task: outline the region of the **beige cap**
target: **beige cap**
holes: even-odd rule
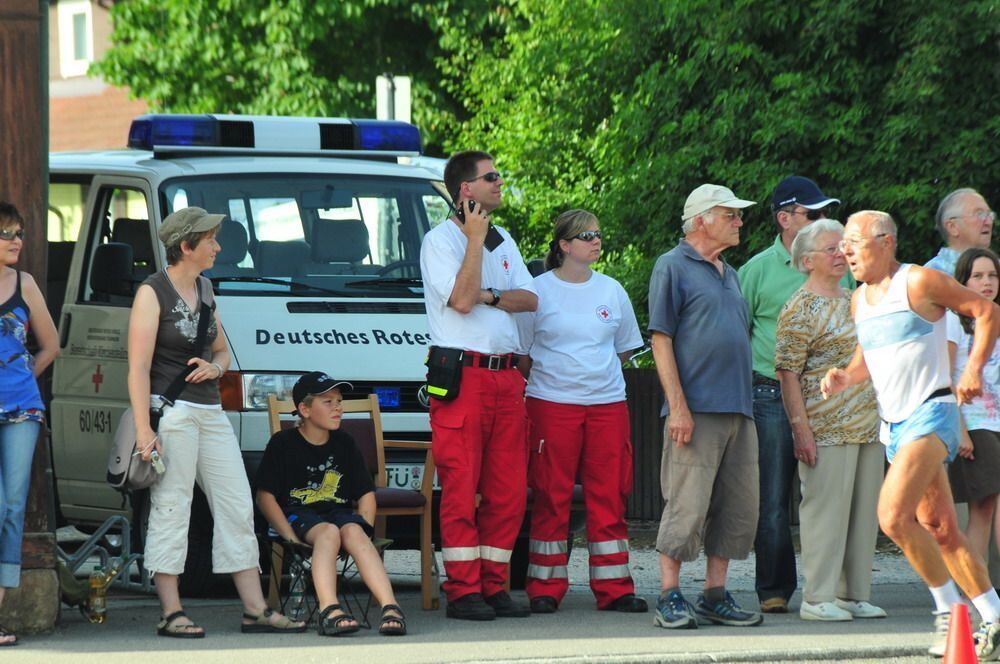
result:
[[[185,236],[191,233],[208,231],[217,227],[226,216],[221,214],[210,214],[205,209],[198,207],[187,207],[176,211],[166,217],[163,221],[158,231],[158,235],[165,246],[174,246]]]
[[[720,185],[710,184],[703,184],[692,191],[685,203],[682,221],[686,221],[716,206],[721,206],[740,209],[755,205],[755,202],[738,198],[731,189]]]

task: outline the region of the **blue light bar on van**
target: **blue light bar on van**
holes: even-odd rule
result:
[[[399,121],[355,120],[336,118],[291,118],[259,116],[150,114],[139,117],[132,121],[128,141],[128,147],[147,150],[206,151],[239,151],[277,153],[345,154],[362,153],[419,154],[423,146],[419,130],[411,124]]]

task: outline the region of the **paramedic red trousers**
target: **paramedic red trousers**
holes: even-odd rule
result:
[[[590,584],[599,608],[607,608],[618,598],[635,592],[628,565],[628,536],[625,514],[626,501],[632,485],[632,455],[628,409],[625,402],[588,406],[561,404],[528,397],[527,408],[531,424],[529,485],[534,489],[529,547],[529,565],[526,589],[529,597],[549,596],[560,602],[568,590],[567,570],[569,517],[574,485],[578,475],[584,491],[589,559]]]
[[[432,451],[441,487],[439,514],[443,561],[448,580],[441,585],[449,602],[474,592],[489,596],[504,589],[512,550],[524,517],[527,486],[527,421],[524,403],[524,379],[515,368],[498,369],[466,366],[463,370],[459,395],[452,401],[431,400]],[[477,492],[482,497],[476,509]]]

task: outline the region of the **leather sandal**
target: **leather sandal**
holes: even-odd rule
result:
[[[241,632],[246,633],[300,633],[306,631],[307,625],[303,622],[296,622],[283,615],[274,623],[271,622],[271,616],[276,614],[272,608],[266,608],[259,616],[244,612],[242,615],[245,620],[255,621],[251,623],[241,623]]]
[[[345,612],[340,615],[334,616],[329,615],[336,610],[344,611],[340,604],[331,604],[323,609],[318,620],[318,634],[326,636],[340,636],[354,633],[360,630],[360,625],[350,613]],[[351,622],[355,624],[344,624]]]
[[[178,610],[167,616],[163,617],[157,626],[157,635],[163,637],[189,639],[205,638],[205,632],[196,624],[192,622],[188,624],[176,625],[175,623],[179,618],[186,617],[186,613],[182,610]],[[191,631],[193,630],[202,630],[200,631]]]
[[[379,629],[379,633],[386,636],[399,636],[406,635],[407,631],[405,617],[400,607],[395,604],[387,604],[382,606],[382,615]],[[397,615],[387,613],[393,610]],[[395,626],[393,623],[399,623]]]
[[[6,647],[19,645],[18,644],[17,636],[11,631],[0,625],[0,638],[14,637],[12,638],[14,639],[0,642],[0,647]]]

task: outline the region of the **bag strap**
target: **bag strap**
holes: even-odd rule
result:
[[[202,353],[206,340],[208,327],[212,316],[211,308],[205,302],[201,301],[197,333],[194,345],[194,357],[199,357]],[[186,365],[170,384],[162,396],[163,400],[171,406],[187,385],[186,378],[197,368],[196,364]]]

